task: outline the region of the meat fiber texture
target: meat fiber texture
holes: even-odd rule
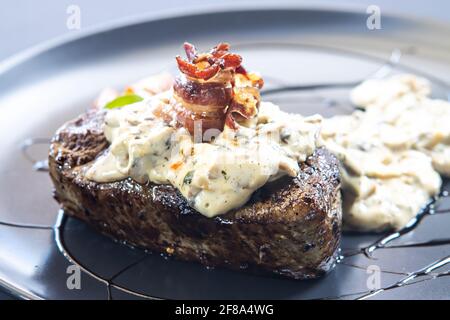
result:
[[[60,128],[52,140],[49,156],[50,174],[55,187],[54,196],[66,214],[82,220],[100,232],[117,240],[157,253],[163,253],[178,259],[198,262],[209,267],[223,267],[256,273],[281,275],[297,279],[317,278],[333,268],[337,257],[340,240],[342,219],[338,162],[335,157],[324,148],[320,148],[303,163],[298,177],[284,177],[268,184],[256,191],[244,206],[214,218],[207,218],[189,206],[187,202],[173,186],[149,183],[141,184],[131,179],[108,183],[99,183],[87,180],[83,173],[95,158],[107,149],[109,144],[101,130],[105,112],[91,110]]]

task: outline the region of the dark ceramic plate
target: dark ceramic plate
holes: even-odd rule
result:
[[[361,248],[366,248],[384,236],[371,234],[344,234],[342,245],[344,260],[323,279],[303,281],[257,276],[220,269],[208,270],[197,264],[171,260],[117,243],[92,231],[88,226],[61,213],[52,197],[52,187],[47,173],[37,170],[32,161],[46,159],[47,140],[62,123],[84,111],[102,87],[110,86],[120,87],[141,77],[165,70],[174,71],[174,54],[180,54],[183,41],[188,40],[203,48],[208,48],[220,41],[228,41],[245,59],[245,65],[262,73],[267,83],[265,97],[281,105],[284,110],[306,114],[318,112],[326,116],[351,112],[352,108],[347,99],[349,88],[370,75],[380,76],[396,72],[412,72],[426,76],[432,80],[435,96],[448,99],[450,72],[450,29],[446,26],[382,16],[382,30],[367,30],[365,13],[304,10],[290,9],[207,13],[146,21],[92,33],[33,52],[24,58],[0,66],[0,144],[1,148],[0,213],[0,284],[17,296],[33,299],[195,298],[255,299],[357,298],[384,287],[367,298],[422,299],[450,299],[449,255],[450,203],[449,199],[440,199],[431,213],[427,211],[412,229],[367,256]],[[72,263],[81,267],[81,289],[68,290],[67,281]]]

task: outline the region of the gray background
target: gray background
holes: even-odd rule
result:
[[[117,1],[97,0],[38,0],[14,0],[16,1],[3,2],[0,11],[0,61],[8,58],[30,47],[47,41],[51,41],[70,34],[75,37],[77,32],[82,32],[101,27],[105,27],[109,24],[129,21],[134,19],[178,13],[222,9],[255,8],[259,6],[265,6],[280,7],[292,5],[310,7],[332,7],[344,10],[355,10],[365,12],[368,5],[378,5],[381,9],[382,14],[393,14],[450,23],[450,1],[446,0],[421,1],[393,0],[377,0],[365,1],[361,0],[341,1],[307,1],[243,0],[211,1],[201,0],[168,0],[160,1],[138,0]],[[78,5],[81,10],[81,31],[70,30],[65,26],[68,15],[66,11],[69,5]],[[0,291],[0,301],[9,297]]]
[[[68,30],[66,23],[68,15],[66,11],[69,5],[79,5],[81,12],[81,31],[107,25],[111,23],[149,16],[154,16],[176,12],[211,10],[215,8],[254,8],[260,6],[269,6],[278,7],[290,5],[313,7],[334,7],[343,10],[347,9],[365,11],[368,5],[378,5],[381,9],[381,13],[399,14],[426,19],[432,19],[450,23],[450,1],[446,0],[411,1],[405,0],[356,0],[328,1],[318,0],[314,1],[276,0],[130,0],[123,1],[95,0],[15,0],[13,1],[3,1],[0,11],[0,61],[31,46],[72,33],[77,33],[77,30]]]

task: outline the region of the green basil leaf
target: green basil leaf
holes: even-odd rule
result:
[[[138,102],[143,100],[143,98],[135,94],[129,94],[121,96],[120,96],[106,104],[104,108],[109,109],[119,108],[123,106]]]

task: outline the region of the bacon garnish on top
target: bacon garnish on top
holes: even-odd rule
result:
[[[260,100],[259,90],[263,85],[263,79],[254,73],[248,73],[241,65],[242,59],[240,55],[229,52],[230,46],[226,43],[220,43],[207,53],[198,53],[195,47],[189,43],[185,43],[184,47],[187,57],[187,61],[177,55],[176,60],[181,73],[174,81],[174,96],[176,103],[177,121],[194,135],[194,131],[202,133],[211,128],[222,130],[225,125],[233,129],[237,129],[237,123],[242,119],[248,119],[256,115]],[[199,129],[193,129],[200,124]]]

